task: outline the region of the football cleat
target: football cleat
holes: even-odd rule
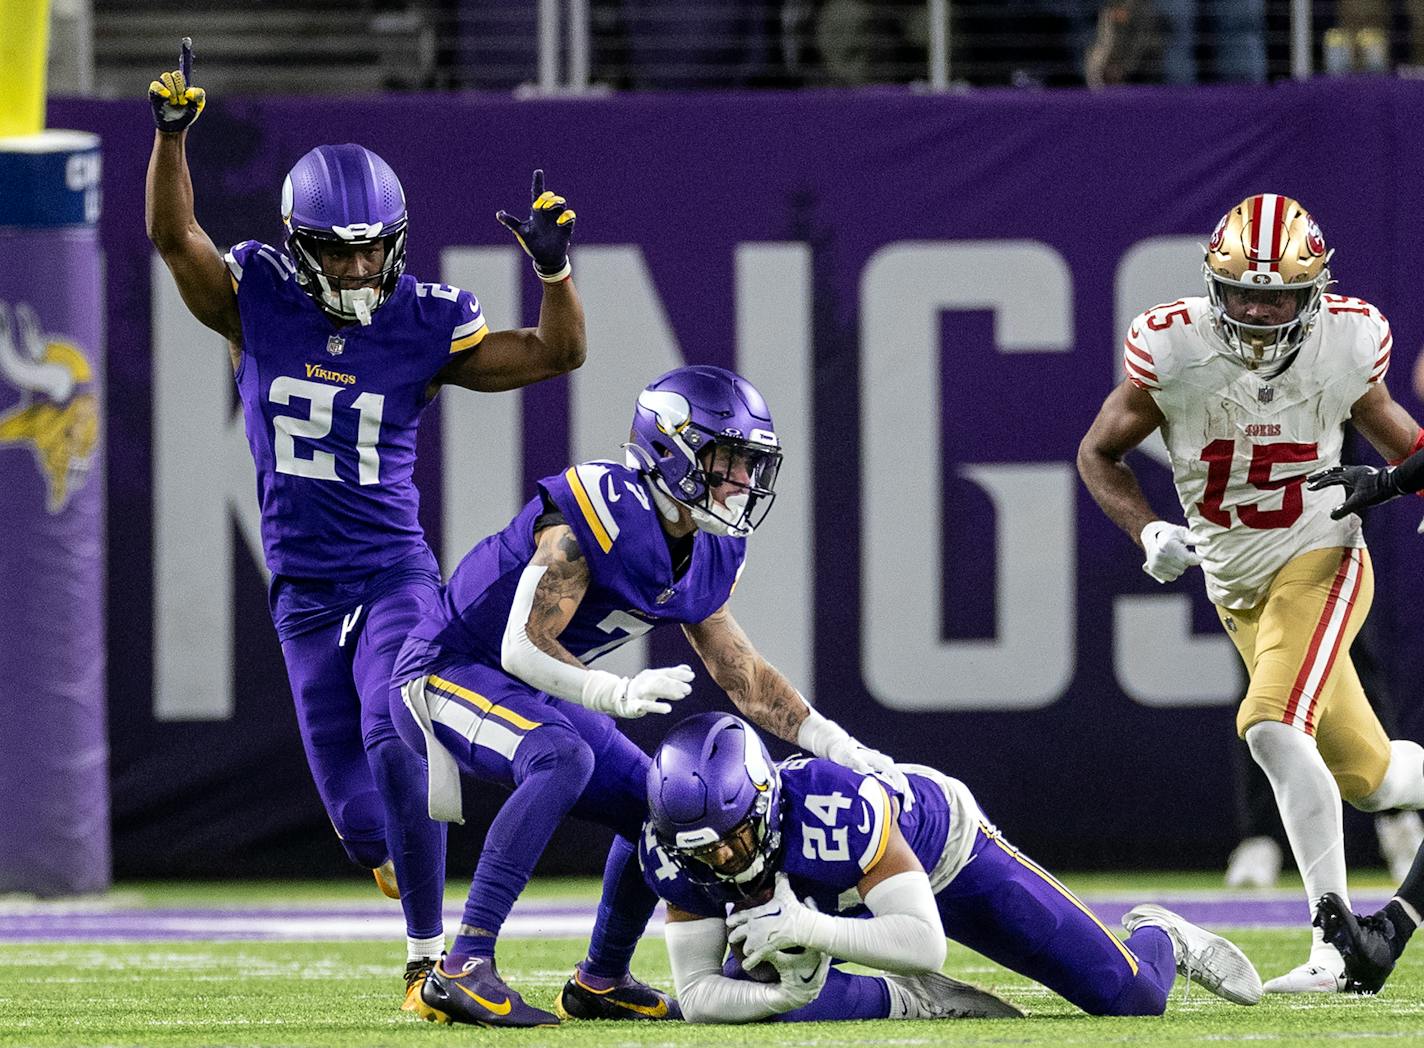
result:
[[[446,967],[448,960],[442,960],[429,971],[421,990],[421,1000],[430,1010],[429,1020],[444,1023],[460,1023],[488,1027],[534,1027],[559,1025],[559,1018],[555,1014],[527,1005],[519,994],[506,985],[499,976],[491,959],[473,956],[465,961],[459,971],[451,972]]]
[[[1260,1001],[1263,989],[1259,975],[1250,961],[1240,949],[1228,940],[1191,923],[1176,913],[1156,905],[1143,903],[1123,916],[1123,926],[1130,934],[1142,927],[1157,927],[1166,933],[1172,942],[1177,971],[1190,982],[1194,979],[1208,990],[1227,1000],[1240,1005],[1255,1005]]]
[[[682,1013],[677,1001],[665,993],[641,982],[628,973],[619,984],[604,990],[593,989],[583,982],[580,970],[576,968],[573,976],[568,979],[555,1002],[555,1011],[561,1019],[643,1020],[682,1020]]]
[[[890,1019],[902,1019],[1022,1018],[1025,1014],[1019,1008],[990,992],[948,977],[940,973],[926,973],[915,975],[883,975],[890,992]]]
[[[423,1002],[421,995],[424,983],[430,972],[438,962],[428,958],[409,962],[406,967],[404,976],[406,991],[401,1010],[413,1014],[417,1017],[429,1021],[435,1021],[435,1011]]]
[[[1314,961],[1307,961],[1281,976],[1271,979],[1265,983],[1264,992],[1276,994],[1315,993],[1338,993],[1346,991],[1346,979],[1342,963],[1340,972]]]
[[[386,897],[396,900],[400,899],[401,895],[392,860],[388,858],[381,866],[374,868],[372,872],[378,888]]]
[[[1379,913],[1358,918],[1341,897],[1334,893],[1326,893],[1321,898],[1313,923],[1322,930],[1325,941],[1336,948],[1344,958],[1345,992],[1374,995],[1380,991],[1393,969],[1400,952],[1396,945],[1396,936],[1393,924]]]

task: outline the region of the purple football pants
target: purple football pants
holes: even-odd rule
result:
[[[645,776],[651,759],[620,733],[611,717],[547,695],[491,666],[461,662],[429,675],[427,697],[446,699],[449,703],[433,715],[435,734],[466,774],[511,791],[486,834],[452,954],[493,956],[495,942],[513,904],[533,874],[534,866],[564,817],[570,814],[610,828],[617,834],[605,865],[603,891],[584,972],[598,976],[622,976],[658,898],[645,884],[636,858],[636,844],[647,810]],[[399,733],[416,752],[424,755],[424,736],[396,692],[392,707]]]
[[[1035,980],[1090,1014],[1123,1016],[1162,1015],[1176,973],[1171,941],[1161,928],[1142,927],[1124,942],[1111,933],[1090,909],[1046,871],[994,833],[987,833],[980,827],[969,864],[936,897],[947,936],[1010,969]],[[781,1022],[888,1018],[889,998],[880,979],[833,970],[822,993],[814,1003],[776,1017]],[[723,971],[730,977],[741,977],[738,965],[729,960]]]
[[[442,902],[444,882],[445,825],[428,819],[426,770],[420,757],[401,742],[391,716],[391,677],[397,653],[424,610],[435,607],[439,595],[433,580],[412,579],[364,606],[353,607],[345,619],[288,638],[282,644],[305,752],[320,798],[351,860],[372,869],[390,857],[399,883],[408,936],[427,939],[442,934]]]
[[[936,897],[947,936],[1011,970],[1039,982],[1089,1014],[1123,1016],[1162,1015],[1176,974],[1172,944],[1166,933],[1157,927],[1142,927],[1124,942],[1112,933],[1093,912],[1054,877],[995,833],[986,833],[981,824],[970,861]]]

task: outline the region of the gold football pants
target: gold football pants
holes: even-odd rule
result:
[[[1216,609],[1245,663],[1251,680],[1237,716],[1237,731],[1242,737],[1252,725],[1266,721],[1281,721],[1313,736],[1346,801],[1363,799],[1380,786],[1390,761],[1390,742],[1367,700],[1348,651],[1369,610],[1374,594],[1373,570],[1367,550],[1334,547],[1307,552],[1289,561],[1274,577],[1263,601],[1249,610]]]

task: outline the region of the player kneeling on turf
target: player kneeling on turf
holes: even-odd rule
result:
[[[986,991],[942,977],[947,936],[1053,990],[1092,1015],[1160,1015],[1177,971],[1235,1004],[1256,1004],[1262,992],[1258,972],[1236,946],[1160,907],[1143,905],[1126,914],[1127,941],[1119,940],[1068,889],[1002,838],[983,816],[967,786],[928,767],[902,765],[915,801],[904,809],[876,774],[863,774],[822,759],[798,757],[774,765],[749,724],[734,715],[710,713],[683,720],[666,736],[648,772],[649,817],[638,852],[646,881],[668,903],[667,944],[679,1001],[688,1021],[727,1022],[1019,1016],[1019,1009]],[[892,973],[859,977],[830,966],[831,956]],[[729,943],[745,955],[723,961]]]

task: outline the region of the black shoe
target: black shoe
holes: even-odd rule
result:
[[[1394,925],[1380,913],[1360,917],[1353,913],[1341,897],[1334,893],[1326,893],[1321,898],[1313,923],[1322,929],[1324,939],[1338,950],[1344,959],[1346,980],[1345,991],[1360,994],[1374,994],[1380,991],[1393,969],[1400,950],[1396,949]]]
[[[607,990],[595,990],[584,985],[576,968],[574,975],[567,981],[555,1002],[555,1012],[564,1019],[645,1020],[682,1020],[682,1013],[677,1001],[665,993],[645,984],[628,974],[621,983]]]
[[[424,981],[420,997],[431,1012],[431,1021],[493,1027],[530,1027],[559,1025],[560,1019],[552,1013],[530,1006],[499,977],[492,961],[485,958],[471,958],[456,972],[447,971],[445,959],[432,968]]]

